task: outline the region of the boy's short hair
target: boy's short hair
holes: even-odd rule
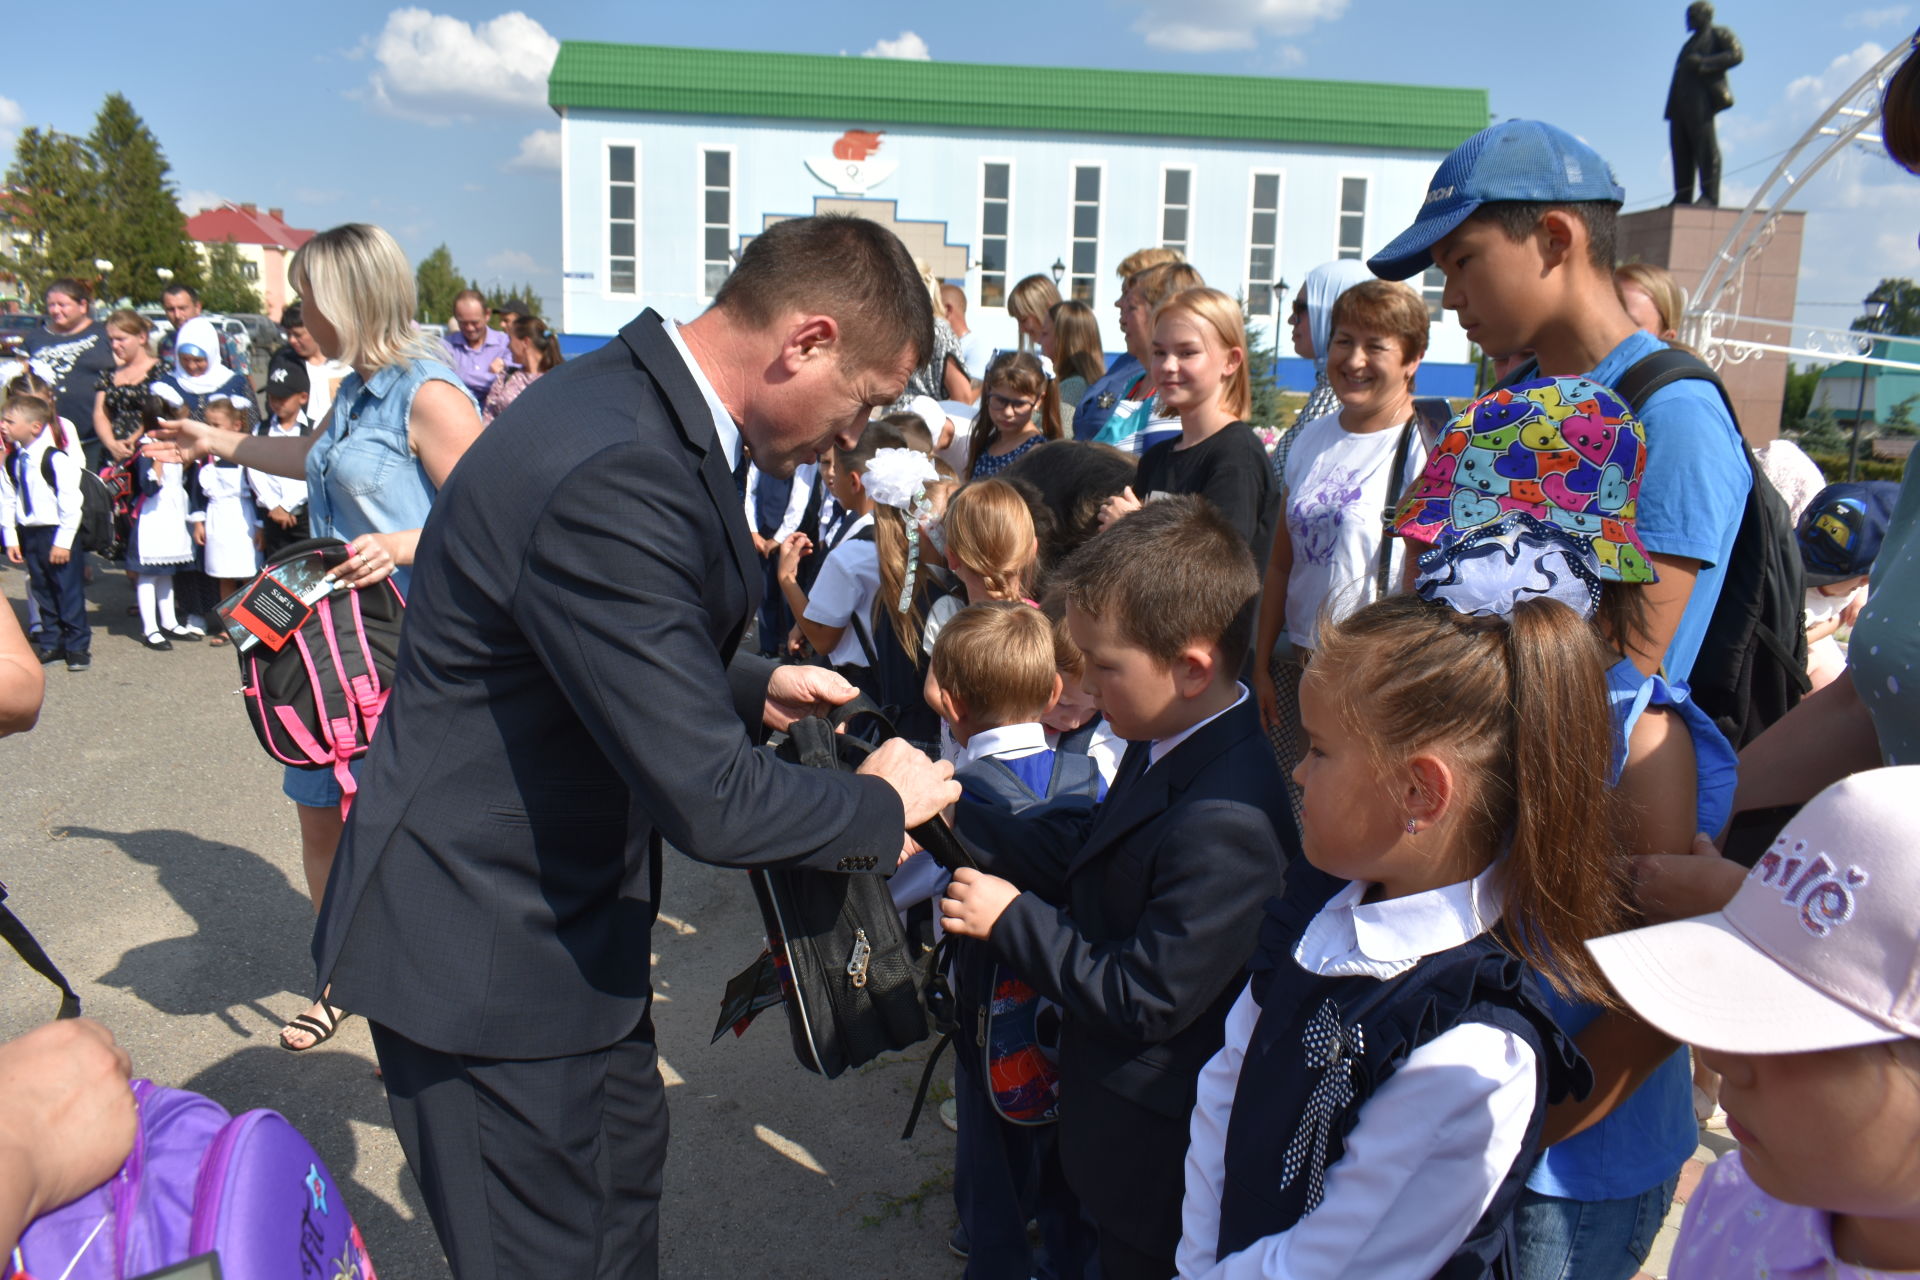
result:
[[[1052,627],[1056,670],[1064,677],[1077,681],[1083,677],[1085,670],[1085,654],[1072,639],[1066,620],[1066,596],[1062,591],[1054,590],[1042,599],[1040,607]]]
[[[835,446],[836,465],[856,474],[862,474],[875,453],[884,448],[912,448],[900,429],[883,418],[870,420],[864,428],[856,446],[851,450]]]
[[[894,427],[900,432],[908,447],[920,452],[931,454],[933,450],[933,435],[925,420],[918,413],[903,411],[884,415],[879,421]]]
[[[964,703],[971,718],[995,726],[1033,721],[1046,711],[1053,698],[1056,672],[1053,626],[1039,610],[1022,603],[993,600],[959,610],[940,629],[931,659],[931,672],[941,689]]]
[[[1260,585],[1253,558],[1243,538],[1211,502],[1194,494],[1155,499],[1081,546],[1062,566],[1061,579],[1070,604],[1095,618],[1114,618],[1121,635],[1164,665],[1171,665],[1183,650],[1196,643],[1218,646],[1235,670],[1249,646],[1254,622],[1252,604]]]
[[[1620,205],[1610,201],[1585,201],[1560,203],[1520,201],[1492,201],[1480,205],[1466,220],[1488,222],[1499,227],[1508,240],[1518,243],[1530,237],[1543,216],[1550,211],[1562,211],[1579,220],[1587,229],[1589,236],[1588,261],[1596,270],[1612,275],[1616,259],[1616,226]]]
[[[53,420],[53,407],[38,397],[18,392],[8,394],[0,405],[0,417],[14,417],[35,425],[45,425]]]

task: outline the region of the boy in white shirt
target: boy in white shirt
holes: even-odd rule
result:
[[[80,469],[69,454],[54,443],[49,427],[54,415],[48,403],[29,395],[9,395],[0,411],[0,424],[13,448],[7,464],[7,495],[0,505],[11,509],[12,517],[3,531],[9,560],[27,567],[46,638],[58,637],[59,648],[44,643],[36,652],[44,665],[64,658],[70,673],[89,669],[91,634],[86,616],[83,558],[73,549],[84,509]]]
[[[256,499],[263,556],[270,558],[287,545],[310,538],[307,510],[307,486],[304,481],[283,477],[248,468],[246,478]],[[306,413],[312,385],[304,363],[275,362],[265,392],[270,415],[254,428],[254,434],[268,438],[303,437],[311,433],[314,425]]]
[[[848,516],[830,537],[825,558],[809,592],[798,581],[800,563],[814,548],[806,533],[792,532],[781,545],[777,580],[796,620],[789,648],[795,652],[803,639],[835,669],[860,668],[863,676],[875,662],[871,634],[873,605],[880,581],[873,531],[873,501],[864,490],[864,470],[879,448],[899,446],[898,430],[884,423],[868,424],[855,450],[836,449],[827,480],[829,491]]]

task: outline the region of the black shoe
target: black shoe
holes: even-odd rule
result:
[[[948,1248],[951,1254],[961,1260],[968,1260],[970,1253],[970,1242],[964,1227],[957,1224],[948,1241]]]
[[[81,653],[79,654],[68,654],[66,661],[67,670],[71,673],[84,672],[90,668],[90,653]]]
[[[64,650],[57,649],[35,648],[36,655],[41,665],[49,665],[60,661],[66,657]]]
[[[167,633],[172,639],[184,642],[199,642],[204,639],[204,635],[190,630],[182,626],[177,626],[167,629]]]
[[[145,646],[152,650],[159,651],[171,651],[173,647],[172,643],[162,631],[154,631],[147,634],[143,639]]]

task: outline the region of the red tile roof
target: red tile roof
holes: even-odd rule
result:
[[[188,234],[193,240],[204,243],[216,243],[229,239],[238,243],[279,246],[291,249],[300,247],[316,233],[312,230],[295,228],[287,225],[279,208],[262,211],[253,205],[229,203],[192,216],[187,221]]]

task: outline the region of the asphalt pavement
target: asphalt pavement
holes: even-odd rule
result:
[[[340,1183],[383,1280],[435,1280],[449,1273],[392,1131],[364,1020],[350,1019],[328,1044],[299,1055],[278,1048],[277,1028],[309,1002],[311,909],[303,888],[295,814],[244,716],[233,650],[196,644],[157,654],[140,645],[125,575],[98,565],[89,595],[95,659],[84,675],[49,666],[45,707],[35,731],[0,741],[0,871],[11,905],[74,983],[89,1015],[104,1021],[131,1053],[137,1075],[209,1095],[233,1111],[265,1106],[284,1113],[315,1143]],[[724,983],[757,955],[762,933],[746,876],[674,856],[666,868],[662,923],[654,930],[656,1020],[673,1130],[662,1213],[661,1271],[665,1277],[952,1277],[961,1269],[945,1250],[952,1224],[953,1136],[929,1110],[912,1142],[898,1137],[929,1043],[827,1082],[796,1064],[780,1010],[768,1010],[744,1036],[709,1044]],[[53,1016],[58,994],[0,946],[0,1039]],[[0,591],[17,608],[26,593],[23,572],[0,572]]]

